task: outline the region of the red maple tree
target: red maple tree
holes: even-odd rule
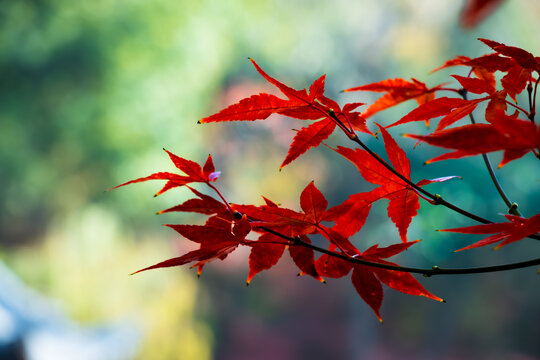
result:
[[[325,96],[325,75],[321,76],[306,89],[296,90],[268,75],[254,60],[250,59],[257,72],[282,93],[282,97],[264,93],[254,94],[198,122],[203,123],[264,120],[276,113],[301,120],[305,124],[295,135],[281,168],[296,160],[307,151],[322,144],[337,129],[341,130],[355,147],[328,148],[355,165],[363,179],[378,186],[369,192],[352,194],[342,203],[329,207],[328,200],[311,181],[300,194],[300,210],[288,209],[266,198],[263,205],[230,203],[214,184],[220,174],[215,169],[211,156],[201,165],[165,150],[180,173],[160,172],[124,183],[119,186],[151,180],[167,180],[156,196],[176,187],[187,187],[196,197],[161,212],[196,212],[208,217],[204,225],[166,224],[185,238],[200,245],[197,249],[137,271],[190,264],[198,269],[198,275],[208,262],[223,260],[240,246],[250,247],[248,285],[255,275],[276,265],[286,249],[302,275],[308,275],[320,281],[348,276],[359,295],[373,310],[379,321],[383,294],[382,284],[406,294],[423,296],[439,301],[443,300],[427,291],[411,274],[433,275],[475,273],[507,270],[540,264],[540,259],[509,264],[463,269],[424,269],[401,266],[385,259],[398,255],[416,243],[407,239],[408,226],[418,213],[421,199],[432,205],[440,205],[480,223],[472,226],[440,230],[470,234],[493,234],[460,250],[474,248],[500,242],[497,248],[527,238],[540,240],[540,213],[525,219],[502,189],[496,178],[487,154],[496,151],[504,151],[499,167],[525,156],[535,156],[540,159],[540,127],[535,121],[536,98],[540,77],[540,58],[522,49],[485,39],[479,39],[494,51],[478,58],[459,56],[448,61],[433,71],[456,66],[464,66],[470,69],[468,77],[451,75],[456,86],[440,85],[430,88],[418,80],[392,79],[350,88],[347,92],[365,91],[380,92],[382,96],[362,112],[357,109],[364,104],[358,102],[341,105]],[[410,134],[406,136],[431,145],[452,150],[425,162],[431,162],[481,155],[502,198],[508,207],[507,221],[494,223],[424,189],[426,185],[451,180],[454,176],[414,181],[409,160],[387,129],[416,121],[428,122],[440,118],[434,131],[426,135]],[[399,237],[395,244],[385,247],[373,246],[362,250],[362,244],[353,244],[351,238],[363,227],[372,205],[383,198],[388,200],[387,216],[398,229]],[[368,127],[368,119],[374,114],[408,100],[416,100],[418,107],[385,128],[377,123],[373,130],[382,135],[388,161],[367,146],[359,136],[374,136]],[[473,113],[481,102],[487,103],[482,122],[476,122]],[[328,242],[326,247],[313,245],[309,237],[318,233]],[[515,97],[526,90],[528,103],[523,107],[517,105]],[[215,198],[191,187],[201,183],[216,194]],[[468,116],[472,124],[458,126],[453,124]],[[495,76],[496,72],[504,73],[499,82]],[[475,94],[475,98],[469,99],[467,94]]]

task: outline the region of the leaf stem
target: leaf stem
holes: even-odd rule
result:
[[[207,185],[216,192],[226,206],[229,212],[234,216],[235,212],[231,207],[229,203],[228,202],[217,188],[209,182],[206,182]]]

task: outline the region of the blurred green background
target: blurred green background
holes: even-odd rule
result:
[[[324,285],[299,277],[287,258],[273,270],[257,276],[249,288],[244,288],[248,253],[240,251],[225,262],[208,265],[199,281],[188,268],[160,270],[129,277],[128,273],[185,251],[185,245],[173,232],[159,224],[200,222],[199,216],[152,215],[189,197],[183,188],[153,199],[161,184],[147,183],[109,192],[104,191],[122,182],[158,171],[173,170],[161,147],[201,163],[210,152],[222,174],[219,183],[229,200],[239,203],[260,203],[260,194],[298,210],[299,191],[313,178],[334,205],[351,193],[368,190],[352,167],[325,149],[313,150],[281,172],[277,171],[299,123],[282,117],[256,123],[196,125],[196,121],[247,95],[270,90],[246,58],[251,56],[268,72],[296,88],[304,88],[323,73],[327,73],[327,94],[340,101],[374,101],[372,94],[338,94],[341,89],[393,77],[416,78],[431,85],[448,80],[449,70],[428,76],[428,72],[455,55],[477,56],[490,51],[475,39],[482,36],[540,54],[540,4],[532,1],[507,1],[478,28],[463,31],[457,23],[462,3],[450,0],[308,1],[262,1],[106,0],[84,1],[52,0],[3,0],[0,9],[0,258],[31,287],[56,300],[69,317],[83,326],[128,320],[142,333],[140,339],[131,345],[140,359],[323,359],[327,358],[428,359],[540,359],[539,280],[534,269],[487,275],[421,279],[428,289],[449,301],[443,305],[388,291],[381,311],[386,324],[380,325],[346,279]],[[495,253],[488,248],[455,255],[452,251],[471,242],[467,237],[435,233],[433,229],[471,225],[468,220],[424,204],[420,216],[414,219],[408,237],[425,239],[396,261],[412,265],[469,266],[501,263],[528,258],[539,250],[537,244],[526,240]],[[405,128],[396,128],[392,132],[410,153],[415,179],[461,174],[465,179],[431,187],[466,208],[497,221],[505,210],[478,158],[421,166],[436,152],[424,145],[412,151],[413,141],[398,138]],[[539,211],[538,164],[530,154],[524,159],[497,171],[504,186],[528,217]],[[384,204],[375,207],[366,227],[358,236],[359,247],[398,241],[397,232],[386,218]],[[413,104],[405,104],[370,119],[385,124],[403,116]],[[346,144],[345,138],[337,133],[329,140],[333,144]],[[414,125],[406,131],[424,131]]]

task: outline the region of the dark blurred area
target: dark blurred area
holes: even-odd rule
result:
[[[196,125],[197,120],[253,93],[275,91],[261,79],[246,58],[250,55],[270,74],[298,89],[306,86],[325,72],[327,95],[341,102],[373,102],[378,94],[339,94],[342,89],[388,78],[416,78],[431,85],[449,80],[449,69],[428,76],[429,71],[456,55],[478,56],[490,50],[475,39],[488,38],[540,54],[540,4],[530,1],[471,1],[467,2],[416,0],[306,2],[296,1],[136,1],[3,0],[0,9],[0,359],[328,359],[540,359],[539,279],[535,268],[493,274],[419,279],[429,291],[448,300],[443,304],[385,289],[382,326],[345,278],[324,284],[299,276],[286,255],[275,268],[256,276],[248,289],[245,285],[248,253],[239,251],[222,262],[209,264],[199,280],[189,268],[158,270],[130,277],[129,273],[185,251],[185,242],[161,223],[200,223],[202,217],[170,215],[154,216],[155,212],[184,201],[191,194],[181,189],[153,199],[161,184],[142,184],[105,192],[120,183],[158,171],[173,170],[162,147],[200,163],[210,152],[222,174],[218,184],[232,202],[261,204],[260,194],[296,210],[300,192],[312,179],[334,206],[351,194],[371,189],[348,163],[325,148],[315,149],[278,172],[295,132],[303,124],[279,116],[253,123]],[[494,252],[487,248],[453,254],[472,240],[469,236],[438,233],[434,229],[472,225],[469,220],[425,203],[409,229],[409,239],[424,239],[396,261],[403,265],[454,267],[489,265],[528,259],[539,251],[536,242],[525,240]],[[413,149],[414,141],[399,138],[402,132],[425,132],[423,125],[392,129],[392,134],[410,156],[414,180],[459,174],[464,179],[430,185],[430,190],[496,222],[505,210],[479,157],[422,166],[422,162],[441,152],[424,144]],[[526,217],[539,212],[538,162],[531,154],[496,171],[502,184]],[[355,242],[362,250],[375,243],[388,244],[398,241],[397,231],[387,218],[385,204],[377,204]],[[367,125],[374,131],[374,121],[386,125],[412,110],[413,104],[404,104],[374,116]],[[330,145],[346,145],[346,139],[336,132],[329,140]],[[381,140],[366,140],[374,149],[383,150]],[[501,154],[492,154],[494,164]]]

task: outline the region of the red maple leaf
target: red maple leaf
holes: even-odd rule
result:
[[[269,269],[277,264],[277,263],[282,256],[288,242],[284,242],[282,238],[272,234],[267,233],[260,236],[258,240],[250,244],[252,247],[249,257],[249,273],[247,279],[247,284],[249,284],[254,276],[261,271]]]
[[[326,237],[328,240],[342,251],[353,256],[359,252],[347,239],[339,237],[335,237],[332,230],[321,223],[334,221],[344,214],[350,206],[349,204],[335,206],[327,210],[328,203],[325,197],[316,187],[312,181],[302,192],[300,198],[300,204],[303,212],[299,212],[278,206],[274,203],[259,206],[249,205],[242,205],[232,204],[231,207],[242,214],[246,214],[252,222],[252,226],[256,230],[264,227],[280,233],[290,237],[319,233]]]
[[[455,98],[442,97],[440,98],[434,99],[419,106],[410,112],[398,121],[386,127],[388,128],[410,122],[417,121],[425,121],[427,124],[429,120],[440,116],[443,116],[438,125],[436,131],[442,130],[471,113],[477,106],[481,102],[488,98],[470,100],[466,100]]]
[[[365,119],[378,112],[408,100],[415,99],[418,103],[420,105],[433,99],[436,91],[440,89],[441,85],[435,87],[430,89],[423,83],[413,78],[410,82],[400,78],[389,79],[378,82],[351,88],[344,90],[344,92],[361,91],[381,92],[385,94],[371,105],[362,115]]]
[[[520,93],[525,89],[527,82],[532,81],[532,71],[540,72],[540,58],[535,58],[534,55],[523,49],[516,47],[510,46],[490,40],[481,38],[479,40],[490,47],[498,53],[491,55],[492,62],[488,65],[485,61],[482,66],[486,68],[491,67],[491,71],[499,70],[507,73],[500,81],[504,89],[513,100],[516,101],[516,95]],[[495,55],[503,55],[497,57]]]
[[[509,57],[516,61],[519,65],[525,69],[533,70],[540,73],[540,59],[534,57],[534,55],[527,51],[517,47],[510,46],[491,40],[481,38],[478,39],[501,55]]]
[[[155,196],[159,195],[173,188],[186,185],[195,182],[208,183],[216,181],[220,174],[220,172],[215,170],[211,155],[209,155],[203,167],[202,167],[196,162],[182,158],[164,149],[176,167],[184,173],[186,176],[168,172],[160,172],[152,174],[148,176],[129,181],[112,188],[110,190],[118,188],[129,184],[142,182],[150,180],[167,180],[167,182],[163,188],[155,194]]]
[[[188,186],[187,186],[196,196],[200,197],[197,199],[195,198],[186,200],[184,203],[174,206],[165,210],[159,211],[158,214],[161,214],[169,212],[192,212],[204,214],[208,215],[220,213],[224,213],[229,212],[227,208],[223,203]]]
[[[335,150],[354,164],[366,181],[380,186],[369,192],[351,195],[343,205],[351,205],[345,214],[336,220],[335,229],[344,236],[350,236],[359,231],[365,221],[372,203],[378,200],[385,198],[390,201],[387,208],[388,215],[399,231],[400,236],[403,242],[407,242],[407,229],[413,217],[417,215],[417,211],[420,207],[418,195],[415,189],[388,169],[368,153],[360,149],[354,150],[339,146]],[[377,123],[383,135],[386,152],[394,169],[410,181],[410,165],[405,153],[385,129]],[[447,177],[433,180],[423,180],[416,185],[420,186],[434,182],[444,181],[454,177]]]
[[[351,279],[356,290],[361,297],[372,309],[381,323],[380,309],[383,299],[383,290],[381,282],[393,289],[410,295],[423,296],[439,301],[443,300],[427,291],[410,273],[384,269],[375,267],[369,267],[364,265],[354,264]],[[377,244],[369,248],[361,254],[358,258],[372,262],[381,263],[389,265],[400,266],[394,263],[382,260],[400,253],[419,240],[405,243],[391,245],[384,248],[379,248]],[[343,264],[335,262],[338,266],[343,267]]]
[[[251,230],[251,226],[245,216],[240,219],[235,221],[232,227],[230,222],[220,220],[207,222],[204,226],[190,225],[165,225],[172,228],[188,239],[200,244],[200,248],[189,252],[179,257],[172,258],[134,272],[133,274],[152,269],[167,267],[179,266],[193,262],[197,262],[192,267],[197,266],[199,275],[205,264],[216,259],[223,260],[242,243]]]
[[[540,148],[540,127],[529,121],[518,119],[514,116],[507,115],[500,109],[496,109],[493,113],[489,124],[474,124],[438,131],[430,135],[420,135],[404,134],[408,137],[426,142],[432,145],[456,150],[436,157],[426,162],[427,163],[443,160],[454,159],[486,153],[503,150],[504,152],[503,158],[499,165],[500,168],[511,161],[521,157],[527,153],[536,149]]]
[[[495,80],[494,73],[498,71],[507,73],[501,80],[501,84],[508,95],[516,102],[516,95],[522,92],[525,88],[528,81],[531,81],[532,72],[535,71],[539,72],[540,66],[540,58],[535,58],[531,53],[519,48],[505,45],[491,40],[483,39],[478,39],[480,40],[497,52],[472,59],[464,56],[459,56],[446,62],[440,67],[432,71],[437,71],[444,68],[457,65],[470,66],[472,71],[480,80],[486,82],[480,86],[486,90],[478,93],[486,92],[492,95],[495,90]],[[464,84],[462,84],[468,91],[476,92]]]
[[[481,94],[486,93],[491,95],[495,92],[495,88],[488,80],[470,77],[466,77],[455,75],[450,75],[453,77],[460,83],[463,88],[469,92],[477,94]]]
[[[489,245],[497,242],[501,242],[494,248],[496,249],[534,234],[540,231],[540,213],[528,218],[512,215],[503,215],[510,221],[508,222],[485,224],[473,226],[449,229],[443,229],[438,231],[472,234],[495,234],[477,242],[456,251],[459,251]]]
[[[321,282],[325,281],[318,273],[315,267],[314,253],[313,250],[284,240],[283,238],[271,233],[265,233],[257,240],[246,244],[252,247],[249,258],[249,271],[247,279],[247,285],[249,285],[253,277],[258,273],[263,270],[269,269],[277,263],[281,257],[286,247],[289,246],[289,254],[294,262],[300,270],[299,275],[309,275]],[[273,208],[279,208],[278,205],[265,198],[266,206]],[[299,235],[300,239],[306,243],[312,243],[306,235]],[[257,227],[253,230],[257,231]]]
[[[260,120],[268,118],[272,114],[279,114],[303,120],[320,120],[300,130],[294,138],[287,155],[280,168],[289,164],[312,147],[316,147],[331,135],[337,124],[348,132],[348,128],[371,134],[365,124],[365,120],[358,112],[354,111],[361,103],[346,104],[343,109],[334,101],[324,96],[324,88],[325,74],[316,80],[309,88],[309,93],[306,89],[298,90],[294,89],[280,82],[263,71],[254,60],[250,59],[257,71],[269,82],[278,88],[288,99],[282,99],[273,95],[262,93],[243,99],[213,115],[200,119],[199,123],[245,120]]]

